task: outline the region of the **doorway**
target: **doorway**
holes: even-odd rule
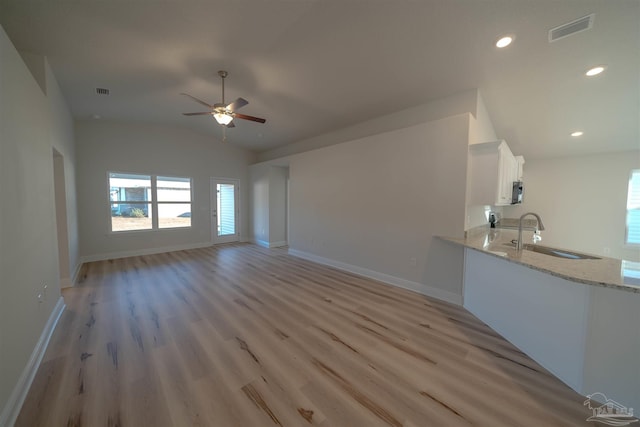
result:
[[[239,241],[239,181],[234,179],[218,178],[211,178],[211,203],[212,225],[212,240],[213,244],[226,243]]]
[[[65,181],[64,160],[64,156],[53,147],[53,172],[54,198],[56,218],[56,226],[58,253],[59,275],[61,287],[68,287],[72,286],[70,275],[69,250],[66,197]]]

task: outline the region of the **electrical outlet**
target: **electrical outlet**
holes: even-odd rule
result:
[[[410,266],[414,267],[417,266],[417,259],[414,257],[413,257],[409,259],[409,262]]]

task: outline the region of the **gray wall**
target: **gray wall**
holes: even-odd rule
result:
[[[72,120],[54,77],[45,60],[36,60],[32,55],[30,63],[39,79],[38,84],[4,32],[0,29],[0,243],[0,395],[0,418],[7,414],[9,398],[15,389],[30,358],[60,297],[60,273],[58,255],[53,163],[53,148],[63,155],[66,200],[60,201],[66,206],[67,220],[68,271],[72,273],[78,269],[78,234],[75,193],[74,140]],[[48,287],[42,302],[38,302],[37,295],[42,292],[45,283]]]
[[[418,291],[454,301],[460,301],[462,277],[462,250],[438,239],[434,235],[461,236],[466,225],[486,222],[483,207],[465,209],[468,143],[497,139],[491,121],[478,90],[471,90],[419,106],[260,154],[258,159],[266,161],[252,166],[252,189],[253,237],[255,241],[267,243],[274,240],[268,232],[275,212],[270,207],[270,192],[274,184],[270,178],[270,169],[284,165],[290,166],[289,232],[288,241],[292,252]]]
[[[290,228],[289,245],[294,252],[388,280],[423,293],[454,300],[461,295],[462,252],[433,237],[439,235],[461,237],[464,229],[467,155],[471,114],[466,113],[292,156],[290,160]]]
[[[261,163],[250,166],[251,188],[251,240],[264,247],[275,247],[287,245],[287,196],[287,181],[289,174],[288,166],[276,166],[269,163]]]
[[[271,166],[263,164],[250,166],[251,188],[251,240],[263,246],[268,246],[269,242],[269,178]]]
[[[289,172],[288,168],[275,166],[270,168],[269,203],[269,242],[271,247],[278,246],[282,246],[287,244],[287,181]]]
[[[76,123],[78,166],[78,193],[80,212],[81,253],[84,260],[100,259],[207,245],[211,243],[211,200],[210,177],[240,179],[240,229],[241,239],[247,239],[249,223],[248,200],[248,166],[255,156],[251,152],[186,129],[154,124],[137,124],[97,121],[81,121]],[[191,229],[160,230],[144,232],[120,233],[110,233],[110,217],[107,176],[109,171],[191,177],[193,188],[192,225]]]

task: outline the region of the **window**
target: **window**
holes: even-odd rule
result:
[[[158,176],[156,181],[158,206],[158,228],[166,228],[191,227],[191,178],[185,178]]]
[[[152,205],[151,176],[129,174],[109,173],[111,215],[111,231],[117,231],[144,230],[152,229]]]
[[[111,231],[116,232],[191,227],[191,179],[183,177],[173,177],[150,175],[143,175],[124,173],[109,173],[109,200],[111,212]]]
[[[627,202],[626,236],[625,242],[628,244],[633,244],[640,245],[640,170],[633,170],[630,177],[629,182]]]

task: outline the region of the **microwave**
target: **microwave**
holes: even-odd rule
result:
[[[515,181],[513,182],[512,193],[512,197],[511,204],[521,204],[523,201],[524,186],[522,181]]]

